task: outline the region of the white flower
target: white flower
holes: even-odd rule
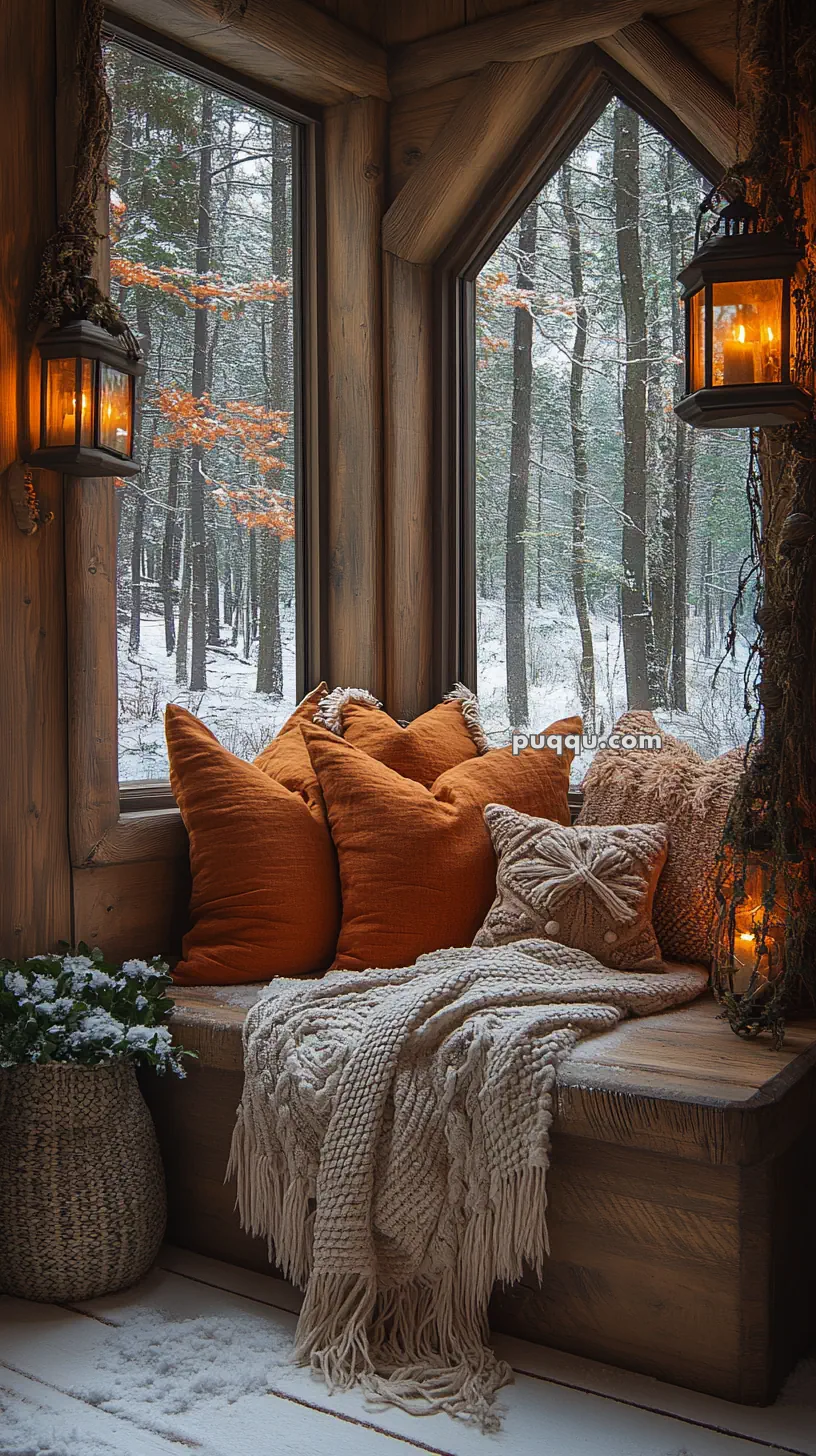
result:
[[[127,1044],[134,1049],[148,1048],[161,1057],[167,1056],[171,1049],[171,1034],[168,1028],[163,1026],[157,1027],[133,1026],[126,1033]]]
[[[139,992],[135,1000],[135,1006],[138,1011],[144,1010],[149,1005],[147,998]]]
[[[104,1010],[97,1010],[85,1015],[80,1022],[77,1030],[72,1033],[69,1039],[73,1046],[78,1047],[95,1042],[119,1041],[124,1037],[125,1029],[123,1024]]]
[[[138,977],[143,976],[149,973],[150,969],[146,961],[139,959],[132,959],[124,962],[121,968],[123,974],[127,977]]]
[[[7,990],[17,997],[27,995],[28,991],[28,983],[26,978],[20,971],[10,971],[5,974],[4,983]]]
[[[45,1001],[53,997],[56,991],[57,983],[55,978],[37,973],[32,981],[30,994],[35,1001]]]
[[[83,967],[73,973],[71,987],[74,995],[81,995],[88,989],[97,990],[108,989],[115,986],[114,980],[105,972],[98,970],[89,963],[87,968]]]
[[[52,1019],[56,1014],[56,1002],[53,1000],[44,1000],[35,1004],[35,1010],[41,1015]]]
[[[63,1019],[69,1016],[74,1007],[74,1002],[72,998],[68,997],[59,997],[51,1004],[53,1009],[52,1013],[55,1019]],[[45,1003],[41,1003],[39,1010],[42,1010]]]
[[[93,968],[93,962],[88,956],[82,955],[74,956],[66,955],[63,960],[63,968],[66,973],[75,974],[81,971],[86,971]]]

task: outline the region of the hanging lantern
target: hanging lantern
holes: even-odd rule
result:
[[[781,885],[772,886],[770,867],[766,859],[752,854],[748,861],[740,902],[732,907],[734,920],[733,954],[729,955],[726,935],[721,938],[716,975],[721,987],[742,996],[752,987],[761,990],[777,979],[783,969],[786,913],[786,898]],[[720,931],[725,931],[725,920]]]
[[[76,319],[43,335],[38,344],[41,360],[41,418],[39,447],[29,455],[26,464],[80,476],[134,476],[140,468],[132,459],[136,378],[145,373],[145,365],[140,355],[104,329],[87,319]]]
[[[795,343],[791,320],[791,281],[804,251],[775,234],[757,232],[758,212],[743,201],[734,201],[719,213],[715,232],[696,251],[688,265],[679,274],[686,319],[685,394],[676,407],[676,414],[689,425],[702,428],[777,426],[806,418],[813,408],[813,397],[792,378]]]

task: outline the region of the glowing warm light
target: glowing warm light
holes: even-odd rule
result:
[[[736,332],[736,337],[739,343],[745,344],[746,339],[746,333],[744,325],[740,325]]]
[[[772,328],[768,325],[766,333],[767,342],[772,343],[774,340],[774,332]]]

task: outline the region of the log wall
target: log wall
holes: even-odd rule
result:
[[[490,205],[498,219],[532,186],[543,156],[562,142],[597,92],[605,66],[660,95],[668,113],[725,161],[733,144],[731,4],[654,0],[646,24],[635,0],[261,0],[221,21],[216,0],[119,0],[112,17],[149,28],[209,63],[230,68],[321,122],[309,144],[321,149],[309,207],[315,229],[325,231],[327,267],[314,296],[312,376],[306,449],[322,479],[309,522],[314,563],[308,614],[310,660],[333,681],[369,687],[401,718],[418,713],[449,687],[457,658],[452,643],[461,626],[445,594],[456,571],[455,514],[448,502],[450,422],[440,417],[440,392],[456,362],[448,350],[450,321],[441,301]],[[4,790],[0,803],[0,953],[34,952],[71,938],[102,943],[112,955],[178,951],[188,888],[186,842],[176,810],[164,804],[121,814],[117,776],[114,504],[109,482],[65,483],[43,471],[38,485],[53,522],[27,538],[15,526],[7,491],[0,488],[0,745]],[[0,140],[0,472],[21,453],[22,381],[28,355],[24,317],[41,250],[71,185],[76,91],[74,44],[78,0],[0,0],[5,121]]]

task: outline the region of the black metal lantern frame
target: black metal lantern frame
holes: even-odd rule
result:
[[[813,397],[792,378],[791,281],[803,256],[803,250],[775,234],[756,232],[757,211],[743,202],[733,202],[720,213],[719,220],[726,228],[701,245],[679,276],[686,317],[686,392],[675,408],[679,418],[699,428],[778,426],[806,418],[813,409]],[[747,337],[744,319],[754,337]],[[729,298],[724,305],[717,298]]]
[[[141,356],[129,351],[125,344],[98,325],[86,319],[76,319],[42,337],[38,344],[41,360],[40,446],[28,455],[26,465],[84,477],[133,476],[140,470],[132,458],[136,379],[146,372]]]

